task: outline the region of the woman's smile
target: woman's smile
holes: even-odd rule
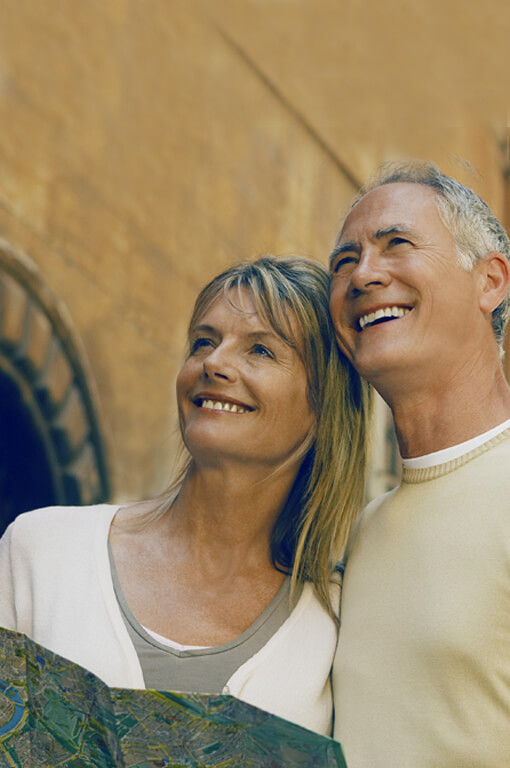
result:
[[[200,408],[217,412],[242,414],[250,412],[255,409],[246,404],[216,395],[202,394],[197,396],[194,400],[195,405]]]

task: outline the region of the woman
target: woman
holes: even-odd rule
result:
[[[355,371],[338,355],[328,315],[329,279],[326,269],[311,260],[263,258],[228,269],[210,282],[198,296],[189,327],[189,351],[176,381],[180,427],[187,455],[181,474],[162,498],[126,507],[49,508],[18,516],[0,543],[0,624],[24,632],[43,645],[93,671],[111,686],[228,693],[325,735],[331,732],[332,702],[329,677],[337,636],[338,587],[332,586],[332,563],[343,547],[362,501],[364,457],[366,393]]]

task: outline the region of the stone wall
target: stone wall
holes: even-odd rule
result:
[[[98,400],[114,496],[131,499],[160,491],[169,476],[174,448],[173,382],[182,357],[187,318],[198,287],[224,266],[263,252],[307,254],[326,262],[341,216],[359,182],[384,159],[413,155],[428,157],[481,193],[501,217],[504,213],[505,76],[509,26],[496,2],[464,2],[461,19],[455,0],[418,4],[320,0],[71,0],[0,0],[0,238],[37,265],[53,296],[63,304],[88,362]]]

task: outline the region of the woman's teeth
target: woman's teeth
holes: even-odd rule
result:
[[[234,403],[228,403],[228,402],[209,400],[207,400],[202,400],[200,406],[200,407],[205,408],[216,410],[227,411],[233,413],[244,413],[248,410]]]

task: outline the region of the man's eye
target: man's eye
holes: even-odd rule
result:
[[[265,357],[274,358],[273,354],[269,348],[262,344],[257,343],[253,346],[251,351],[255,354]]]
[[[333,269],[332,270],[333,274],[337,274],[343,270],[346,267],[351,264],[356,263],[357,260],[355,256],[348,255],[340,257],[333,265]]]
[[[212,346],[213,343],[212,340],[206,337],[198,337],[192,341],[190,346],[191,354],[195,354],[198,350],[204,347]]]
[[[394,237],[389,241],[388,245],[391,246],[399,245],[411,242],[405,238],[401,237]]]

